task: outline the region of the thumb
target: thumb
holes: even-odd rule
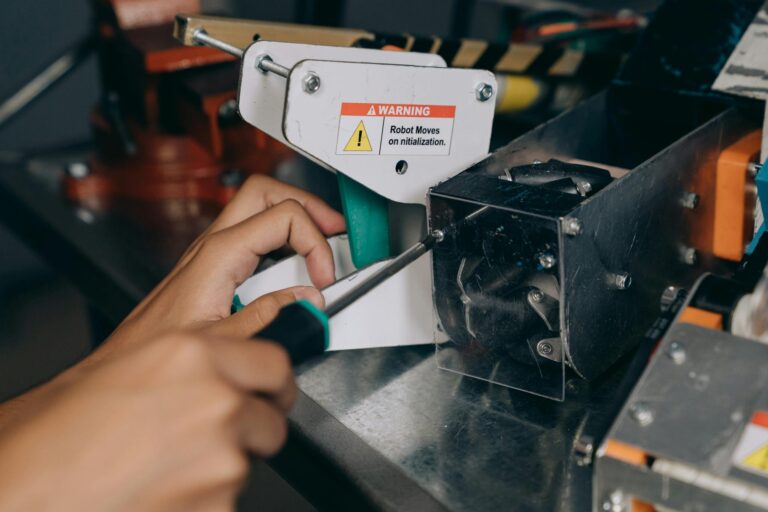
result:
[[[238,338],[249,338],[267,326],[277,315],[281,308],[299,300],[307,300],[319,308],[323,308],[325,304],[323,296],[316,288],[308,286],[296,286],[266,294],[254,300],[238,312],[211,325],[206,331],[216,335]]]

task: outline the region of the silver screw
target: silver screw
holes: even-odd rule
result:
[[[67,167],[67,174],[71,177],[78,180],[86,178],[90,175],[90,168],[86,163],[82,162],[71,162]]]
[[[668,348],[667,355],[673,360],[675,364],[680,365],[684,364],[686,360],[686,352],[684,347],[678,342],[675,341],[670,344]]]
[[[545,269],[550,269],[554,267],[556,263],[556,259],[553,255],[549,254],[543,254],[539,256],[538,260],[541,266]]]
[[[536,303],[540,303],[544,298],[544,295],[542,291],[538,289],[533,289],[529,294],[531,300]]]
[[[484,102],[490,100],[493,96],[494,92],[493,87],[489,84],[485,83],[481,83],[476,86],[476,97],[478,101]]]
[[[436,243],[440,243],[445,239],[445,235],[444,231],[437,229],[436,229],[431,232],[433,238],[435,239]]]
[[[569,236],[577,236],[581,234],[582,230],[582,224],[580,220],[575,218],[570,217],[563,219],[562,224],[562,228],[565,234]]]
[[[632,276],[628,273],[620,273],[616,274],[614,278],[616,287],[620,290],[625,290],[629,288],[632,284]]]
[[[554,350],[554,349],[551,343],[547,342],[539,342],[537,345],[537,352],[542,356],[548,356],[552,354]]]
[[[313,94],[319,90],[321,85],[321,81],[319,76],[313,72],[308,72],[304,77],[302,81],[304,91],[309,94]]]
[[[697,194],[692,192],[686,192],[683,197],[682,204],[684,208],[692,210],[698,206],[701,197]]]
[[[684,248],[682,254],[682,259],[685,264],[690,265],[695,265],[698,261],[698,253],[696,249],[688,247],[690,248]]]
[[[638,422],[643,427],[650,425],[654,419],[653,412],[648,405],[642,402],[636,402],[631,406],[629,410],[630,414],[634,420]]]
[[[622,491],[618,490],[612,493],[602,504],[602,509],[606,512],[626,512],[628,503]]]

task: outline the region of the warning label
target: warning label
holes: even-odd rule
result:
[[[337,141],[337,154],[423,155],[449,155],[456,107],[451,105],[388,104],[383,103],[342,103]]]
[[[768,476],[768,412],[759,411],[754,413],[749,424],[746,427],[734,452],[733,461],[735,465],[741,469],[764,476]]]

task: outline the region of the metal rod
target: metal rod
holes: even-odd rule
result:
[[[274,62],[269,55],[264,55],[257,58],[257,65],[262,71],[274,73],[287,79],[291,70],[279,64]]]
[[[401,270],[427,252],[443,239],[444,235],[442,231],[435,230],[421,241],[414,245],[385,265],[377,271],[349,290],[325,308],[325,313],[329,318],[335,315],[362,297],[377,286]]]
[[[238,58],[242,58],[244,51],[241,49],[225,42],[210,36],[203,28],[199,28],[194,31],[192,38],[194,42],[200,45],[208,46],[219,50],[229,54]]]

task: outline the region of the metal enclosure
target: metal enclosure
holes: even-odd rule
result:
[[[439,367],[559,400],[563,398],[563,369],[555,368],[558,359],[586,380],[596,378],[640,341],[659,311],[659,300],[666,286],[689,288],[703,271],[722,270],[726,264],[711,255],[711,218],[714,214],[714,167],[721,150],[742,136],[754,125],[733,110],[719,115],[687,134],[700,120],[690,119],[689,126],[674,111],[651,114],[642,110],[643,103],[610,90],[516,140],[463,173],[433,188],[430,193],[430,229],[443,229],[486,204],[498,211],[492,215],[499,229],[517,223],[516,231],[506,242],[512,252],[487,254],[484,265],[497,267],[511,264],[503,259],[528,244],[530,254],[551,253],[558,261],[551,269],[540,268],[541,278],[555,278],[553,304],[558,313],[548,315],[559,324],[542,352],[539,339],[495,331],[493,336],[475,337],[466,323],[468,303],[456,278],[463,256],[477,255],[498,234],[485,225],[486,239],[458,248],[451,240],[436,247],[433,256],[434,299],[438,318],[436,341],[448,333],[449,341],[436,345]],[[506,183],[503,178],[511,167],[552,159],[605,165],[616,179],[606,188],[583,200],[521,184]],[[683,199],[694,192],[700,200],[693,210]],[[499,300],[499,294],[490,290],[483,298]],[[463,269],[463,283],[476,278]],[[518,301],[518,309],[533,306]],[[639,141],[638,132],[648,135]]]

